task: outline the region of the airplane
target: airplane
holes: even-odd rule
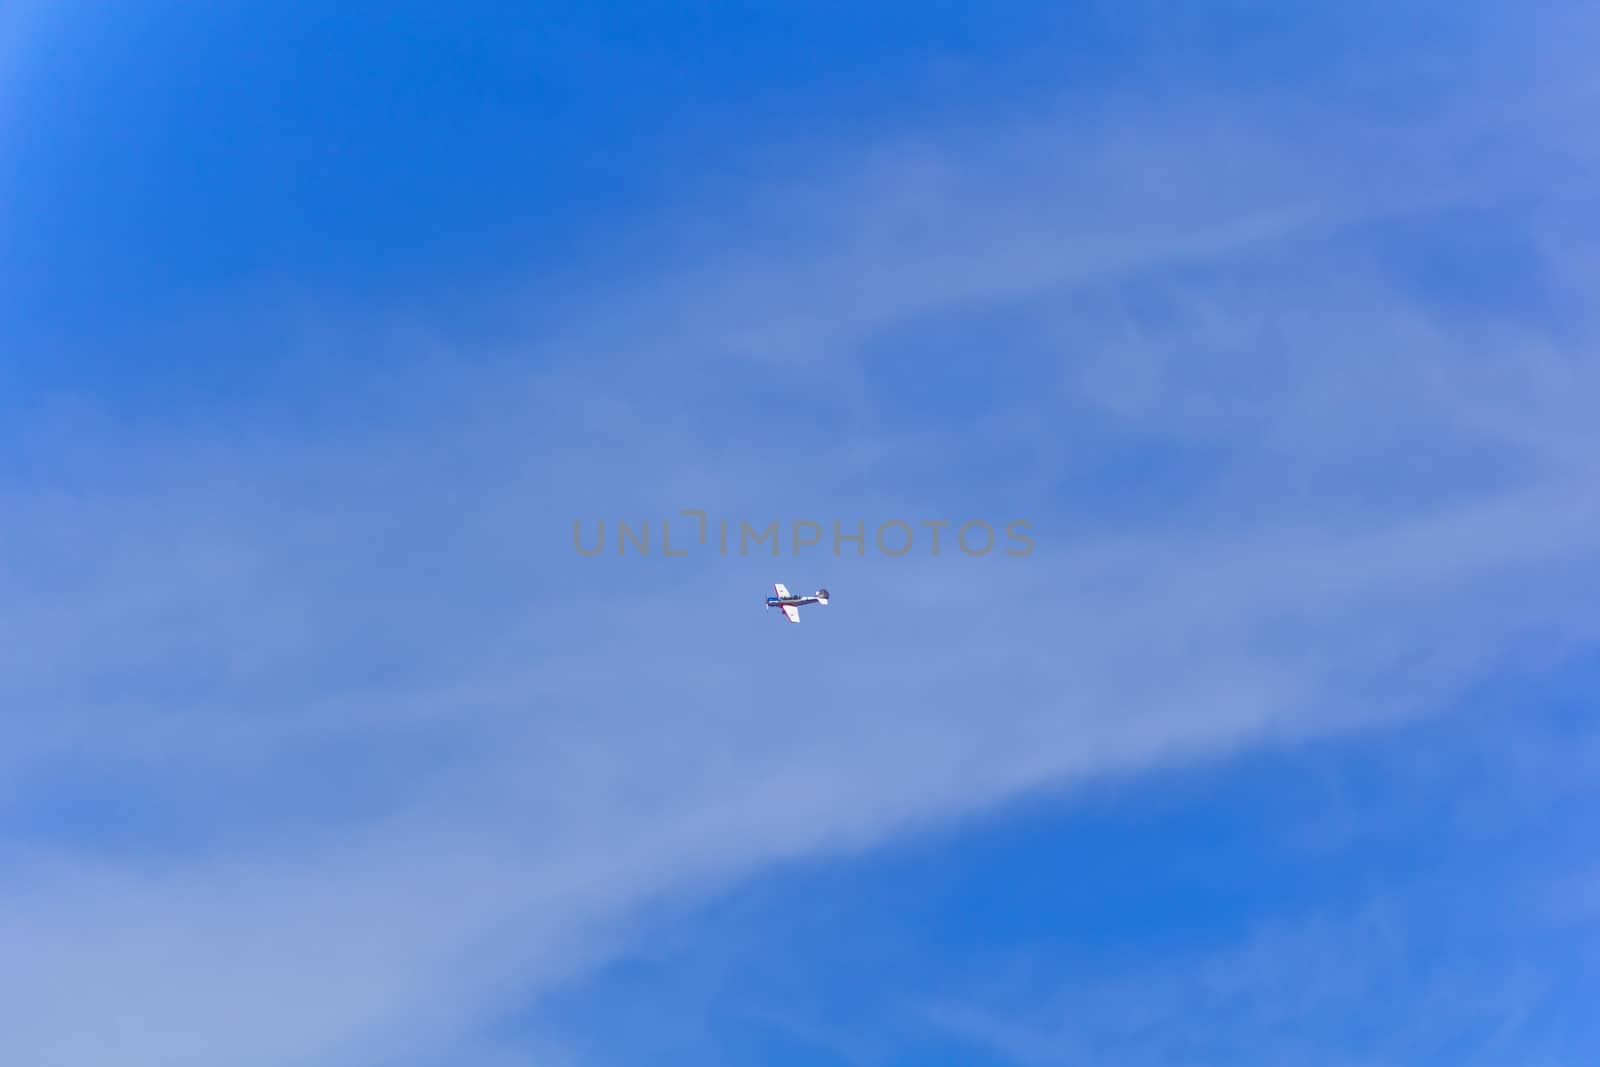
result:
[[[820,589],[812,596],[793,596],[782,583],[774,583],[776,595],[765,597],[766,608],[780,607],[790,623],[800,623],[798,607],[807,604],[819,604],[825,606],[829,603],[829,592],[825,589]]]

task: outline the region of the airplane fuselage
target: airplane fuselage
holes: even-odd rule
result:
[[[800,619],[799,607],[809,605],[826,605],[829,601],[829,593],[827,589],[819,589],[810,595],[794,595],[782,582],[774,584],[774,595],[769,595],[764,598],[764,604],[767,609],[778,607],[790,623],[798,623]]]

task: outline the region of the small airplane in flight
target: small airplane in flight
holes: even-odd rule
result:
[[[793,596],[782,583],[774,583],[776,595],[765,597],[766,608],[780,607],[790,623],[800,623],[799,606],[807,604],[819,604],[825,606],[829,603],[829,592],[825,589],[820,589],[812,596]]]

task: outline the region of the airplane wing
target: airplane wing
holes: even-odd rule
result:
[[[786,586],[781,583],[775,583],[774,587],[778,597],[783,598],[787,598],[791,595],[787,589]]]
[[[782,610],[791,623],[800,623],[800,618],[798,608],[793,605],[782,605]]]

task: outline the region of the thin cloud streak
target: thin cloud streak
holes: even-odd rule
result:
[[[1297,290],[1265,318],[1309,332],[1330,317],[1349,324],[1329,348],[1284,372],[1271,348],[1217,356],[1234,375],[1266,380],[1265,406],[1218,396],[1199,430],[1236,435],[1237,454],[1198,473],[1225,503],[1241,466],[1276,496],[1225,531],[1153,521],[1077,538],[1058,509],[1038,555],[1022,561],[828,563],[850,591],[804,645],[755,622],[753,594],[792,560],[670,564],[575,558],[570,520],[592,513],[657,515],[690,505],[760,508],[820,500],[842,515],[877,514],[906,441],[895,429],[797,453],[778,436],[727,461],[689,367],[705,352],[753,359],[778,380],[815,362],[862,386],[859,346],[888,324],[1186,263],[1223,269],[1332,221],[1372,216],[1291,162],[1215,211],[1212,182],[1140,223],[1149,178],[1194,157],[1161,149],[1174,131],[1134,126],[1113,151],[1091,141],[1096,182],[1065,192],[1027,182],[996,198],[985,167],[912,187],[923,206],[850,245],[721,263],[613,305],[613,333],[578,329],[550,345],[604,362],[588,372],[569,364],[516,387],[455,385],[456,413],[427,423],[436,452],[399,451],[418,424],[311,438],[217,434],[202,448],[110,427],[101,442],[147,472],[131,488],[90,468],[76,493],[10,492],[4,634],[7,773],[0,814],[24,826],[60,777],[116,767],[133,782],[118,799],[172,833],[175,858],[118,863],[89,845],[5,844],[0,944],[29,967],[0,970],[0,1052],[30,1063],[346,1063],[445,1048],[516,997],[549,988],[617,946],[614,923],[659,894],[711,889],[772,859],[852,846],[1076,775],[1136,770],[1257,740],[1435,709],[1532,630],[1558,644],[1590,640],[1597,570],[1593,424],[1568,390],[1502,375],[1532,354],[1581,376],[1585,351],[1510,330],[1497,341],[1484,387],[1431,390],[1457,339],[1425,355],[1393,342],[1426,313],[1375,298],[1381,279],[1350,288],[1331,312]],[[1463,484],[1449,501],[1356,502],[1363,536],[1331,536],[1299,509],[1319,492],[1354,485],[1341,463],[1375,459],[1368,440],[1435,438],[1408,406],[1421,395],[1464,434],[1452,465],[1482,450],[1518,458],[1505,485]],[[1183,354],[1110,329],[1099,340],[1158,365],[1148,403],[1121,410],[1132,441],[1170,439]],[[306,839],[279,826],[299,767],[347,783],[345,819]],[[1390,403],[1330,402],[1315,357],[1384,349]],[[1125,174],[1132,191],[1065,255],[1058,245],[1091,211],[1063,206]],[[753,700],[777,678],[799,678],[831,695],[799,713]],[[866,208],[839,208],[834,230],[855,233],[891,198],[904,172],[892,164]],[[931,258],[897,230],[931,214],[952,220]],[[1035,413],[1046,414],[1081,381],[1065,355]],[[682,356],[669,382],[626,374],[664,351]],[[1245,151],[1251,174],[1296,151],[1268,139]],[[1015,156],[1062,158],[1053,138],[1009,146]],[[1226,317],[1237,308],[1200,278],[1198,300]],[[1069,332],[1074,306],[1043,320]],[[1301,283],[1326,263],[1308,251]],[[429,397],[427,370],[407,388]]]

